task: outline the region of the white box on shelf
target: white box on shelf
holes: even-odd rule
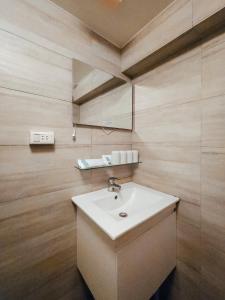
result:
[[[120,151],[120,164],[126,164],[127,162],[127,151]]]
[[[120,164],[120,159],[121,161],[120,155],[120,151],[112,151],[112,158],[111,162],[112,160],[112,165],[115,165]]]
[[[137,150],[132,150],[132,161],[135,163],[139,161],[138,155],[139,157],[139,155]]]
[[[126,151],[127,153],[127,163],[132,163],[133,161],[132,155],[132,151],[130,150]]]

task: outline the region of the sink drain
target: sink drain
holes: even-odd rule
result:
[[[123,218],[128,216],[128,214],[124,212],[120,212],[119,215],[120,217],[124,217]]]

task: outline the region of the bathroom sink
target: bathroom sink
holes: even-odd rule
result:
[[[77,265],[79,270],[92,293],[95,299],[120,300],[127,299],[134,300],[138,299],[143,300],[150,299],[165,279],[176,266],[176,213],[174,210],[179,199],[175,197],[131,182],[122,185],[118,193],[109,191],[105,189],[73,197],[72,200],[77,206],[77,218],[76,222],[77,230]]]
[[[178,198],[131,182],[121,185],[120,193],[110,192],[106,189],[101,189],[101,190],[73,197],[72,200],[77,206],[80,209],[105,232],[113,241],[128,231],[154,216],[169,207],[174,206],[179,200]]]

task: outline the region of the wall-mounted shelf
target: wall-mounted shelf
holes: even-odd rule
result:
[[[75,165],[75,168],[82,171],[85,170],[90,170],[104,168],[109,168],[121,166],[124,166],[137,165],[143,162],[140,161],[138,162],[129,163],[123,164],[117,164],[107,165],[95,167],[81,168],[79,166]]]
[[[77,104],[78,105],[82,105],[82,104],[91,100],[105,93],[109,92],[109,91],[126,83],[126,81],[120,78],[113,77],[113,78],[103,83],[102,84],[83,95],[79,97],[77,97],[73,96],[73,103]]]

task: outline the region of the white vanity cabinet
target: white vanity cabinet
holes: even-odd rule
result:
[[[77,265],[83,277],[96,300],[148,300],[156,291],[170,273],[176,267],[176,214],[175,209],[178,198],[161,193],[150,189],[144,188],[144,192],[153,193],[148,195],[148,193],[145,200],[144,196],[136,190],[141,186],[129,184],[122,186],[125,197],[118,200],[118,206],[110,202],[108,206],[106,201],[116,201],[113,194],[103,190],[100,191],[99,197],[94,198],[98,192],[91,193],[81,196],[80,202],[76,197],[77,211]],[[135,205],[134,193],[137,197],[143,196],[143,197],[136,200],[138,204],[151,215],[147,218],[143,219],[146,215],[146,211],[142,215],[142,210],[134,209]],[[91,207],[90,211],[85,208],[86,204],[90,209],[90,204],[88,199],[92,198],[91,202],[100,201],[102,204],[102,213],[100,206],[95,212],[95,207]],[[116,218],[115,211],[118,216],[119,210],[127,212],[127,218]],[[149,197],[150,207],[142,203]],[[131,188],[130,192],[124,191],[127,188]],[[114,228],[109,227],[111,221]],[[102,196],[105,202],[99,200]],[[153,201],[155,195],[157,201]],[[128,220],[129,217],[134,220]],[[131,226],[130,230],[127,224]],[[141,221],[136,224],[137,220]],[[88,195],[89,198],[84,198]]]

